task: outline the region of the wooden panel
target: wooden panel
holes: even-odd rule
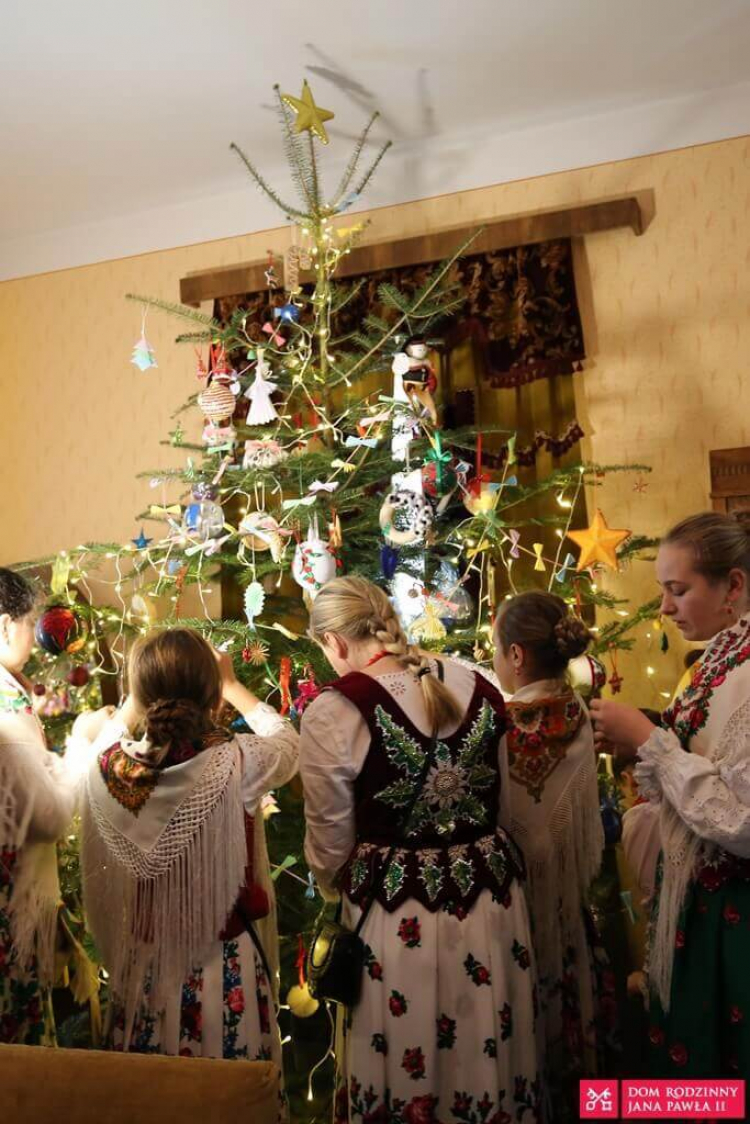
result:
[[[711,493],[712,497],[722,497],[744,495],[750,495],[750,447],[719,450],[710,451]]]
[[[714,510],[732,515],[745,525],[750,527],[750,447],[737,448],[711,451],[709,455],[711,479],[711,492],[712,506]]]
[[[646,229],[638,196],[630,196],[567,208],[516,216],[487,224],[472,244],[469,253],[481,253],[562,238],[570,238],[628,226],[638,236]],[[343,259],[337,272],[337,277],[356,276],[385,269],[440,261],[450,256],[481,224],[475,226],[446,230],[404,239],[361,246]],[[188,275],[180,281],[180,298],[183,304],[197,306],[202,301],[262,290],[266,284],[264,274],[268,264],[265,260]],[[312,274],[301,273],[301,280],[312,280]]]

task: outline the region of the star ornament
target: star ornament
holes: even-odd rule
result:
[[[333,119],[334,113],[315,104],[312,93],[308,84],[305,79],[300,99],[288,94],[280,94],[282,102],[297,114],[295,126],[295,132],[309,131],[325,144],[330,142],[324,125],[325,121]]]
[[[138,538],[131,539],[137,550],[145,550],[153,540],[146,537],[142,527]]]
[[[591,525],[585,530],[568,532],[568,537],[580,547],[581,551],[576,570],[581,572],[594,563],[598,562],[615,570],[619,569],[616,550],[631,534],[630,530],[609,528],[601,511],[598,508]]]

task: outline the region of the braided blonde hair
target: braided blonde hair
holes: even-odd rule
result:
[[[356,576],[343,576],[328,582],[319,592],[313,603],[310,619],[309,635],[320,643],[328,632],[356,642],[376,638],[384,650],[396,659],[402,667],[413,672],[421,687],[428,719],[432,728],[436,730],[461,720],[463,711],[452,692],[431,671],[430,657],[408,642],[398,616],[384,591],[364,578]]]

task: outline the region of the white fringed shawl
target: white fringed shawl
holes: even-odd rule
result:
[[[75,786],[66,775],[62,763],[48,751],[41,724],[33,712],[27,690],[4,668],[0,666],[0,848],[17,852],[17,861],[13,875],[13,887],[8,909],[13,944],[19,965],[27,965],[35,956],[37,976],[44,987],[54,981],[56,927],[60,894],[57,867],[56,839],[63,833],[74,811]]]
[[[229,741],[207,748],[187,762],[159,769],[147,764],[149,744],[124,742],[102,753],[89,771],[84,811],[82,858],[85,906],[89,924],[110,979],[111,991],[124,1006],[126,1044],[140,1003],[155,1011],[163,1009],[168,996],[181,986],[192,967],[198,965],[223,928],[244,882],[247,859],[241,784],[241,754],[238,746]]]
[[[641,795],[660,806],[659,825],[663,862],[662,878],[650,940],[648,974],[664,1010],[669,1010],[673,960],[678,920],[699,860],[710,862],[718,847],[742,858],[750,858],[750,618],[746,617],[713,638],[695,667],[690,683],[665,713],[666,728],[657,728],[639,751],[640,762],[634,771]]]
[[[559,977],[565,948],[577,945],[582,922],[581,913],[591,883],[600,868],[604,843],[599,803],[596,762],[592,730],[583,703],[564,680],[539,681],[520,689],[507,704],[509,723],[531,734],[546,711],[545,702],[568,703],[568,721],[558,723],[558,736],[545,741],[539,752],[531,754],[541,769],[537,786],[531,783],[532,773],[518,760],[510,763],[511,788],[510,795],[512,831],[527,860],[527,892],[534,929],[534,941],[540,979]],[[513,744],[513,734],[506,734],[506,744]]]

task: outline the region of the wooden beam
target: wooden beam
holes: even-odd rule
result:
[[[469,253],[482,253],[564,238],[571,238],[629,226],[636,235],[642,234],[646,226],[639,197],[629,196],[560,209],[514,216],[486,224],[471,246]],[[343,258],[336,273],[336,277],[357,276],[376,271],[441,261],[450,256],[458,245],[483,224],[440,231],[393,241],[386,241],[359,247]],[[180,298],[183,304],[196,306],[203,301],[250,292],[258,292],[265,288],[265,271],[268,263],[264,260],[187,275],[180,283]],[[314,275],[301,273],[301,281],[312,280]]]

